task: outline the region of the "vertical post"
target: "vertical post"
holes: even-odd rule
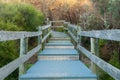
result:
[[[38,36],[38,45],[41,45],[42,48],[42,34]],[[42,27],[40,25],[38,28],[38,32],[41,33],[42,31]],[[38,61],[39,60],[39,56],[37,56]],[[41,50],[41,49],[40,48],[40,50]]]
[[[94,38],[90,38],[91,48],[91,53],[95,54],[95,39]],[[95,65],[91,60],[91,69],[95,74],[96,72]]]
[[[46,34],[46,30],[42,30],[42,26],[41,25],[42,37],[43,38],[44,38]],[[42,44],[42,49],[43,51],[45,44],[45,40]]]
[[[95,55],[99,57],[99,39],[97,37],[95,40]],[[99,68],[95,65],[97,77],[98,79],[99,80],[99,70],[98,72]]]
[[[39,35],[38,38],[38,45],[40,45],[42,40],[42,35]],[[39,26],[38,31],[38,32],[42,32],[42,30],[41,26]]]
[[[49,18],[47,18],[47,24],[49,24]]]
[[[80,26],[77,26],[77,42],[78,40],[77,44],[80,45],[81,45],[81,36],[78,36],[78,34],[82,31]]]
[[[96,38],[95,41],[95,55],[99,57],[99,39]]]
[[[24,56],[27,52],[28,50],[28,38],[21,38],[20,41],[20,57]],[[25,63],[24,63],[20,65],[19,68],[19,76],[20,76],[25,73]]]
[[[99,53],[98,55],[99,51],[99,47],[98,42],[99,40],[94,38],[90,38],[91,48],[91,53],[92,53],[97,56],[99,56]],[[96,65],[92,62],[91,63],[91,70],[95,73],[97,73],[96,69]]]
[[[79,45],[81,45],[81,36],[78,35],[81,31],[81,27],[80,26],[76,27],[79,28],[77,30],[77,46],[76,47]],[[81,61],[81,54],[79,54],[79,58]]]
[[[65,22],[66,26],[67,32],[69,31],[69,22]]]
[[[50,26],[48,29],[48,33],[53,30],[51,28],[51,22],[50,24],[49,22]],[[48,41],[50,37],[50,35],[47,40],[47,43]]]
[[[67,22],[68,27],[68,31],[70,31],[70,26],[69,28],[70,22]]]

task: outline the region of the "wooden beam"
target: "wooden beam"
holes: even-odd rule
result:
[[[47,24],[49,25],[42,26],[42,30],[45,30],[51,27],[51,24]]]
[[[27,52],[28,50],[28,38],[21,38],[20,41],[20,57],[24,56]],[[19,76],[20,76],[25,73],[26,69],[25,68],[25,64],[24,63],[20,65],[19,68]]]
[[[68,32],[69,34],[76,43],[78,42],[76,37],[71,33],[72,32],[68,30]]]
[[[80,26],[77,26],[77,45],[81,45],[81,38],[82,40],[81,36],[78,36],[78,35],[82,30]]]
[[[100,30],[96,31],[82,31],[77,35],[82,36],[88,37],[97,38],[109,40],[120,41],[120,30]]]
[[[38,45],[41,44],[42,40],[42,35],[39,35],[38,38]],[[38,32],[42,32],[42,28],[40,27],[39,26]]]
[[[68,25],[69,27],[76,30],[78,29],[78,26],[77,25],[69,24]]]
[[[94,38],[90,38],[91,48],[91,53],[95,55],[95,48],[96,50],[95,45],[96,47],[95,43],[95,39]],[[96,68],[95,64],[91,61],[91,69],[93,73],[96,73]]]
[[[36,53],[40,50],[41,46],[39,44],[38,46],[31,50],[25,55],[21,57],[20,57],[13,61],[1,68],[0,69],[0,80],[3,80],[14,71],[22,64],[28,60],[30,58]]]
[[[38,36],[42,34],[42,32],[30,32],[20,31],[22,32],[16,31],[0,31],[0,41],[4,41],[13,40],[19,39],[27,37],[31,37]]]
[[[49,37],[52,32],[51,30],[42,40],[41,43],[42,43]]]
[[[87,50],[83,47],[79,45],[77,47],[79,50],[81,52],[85,55],[93,62],[99,67],[105,71],[106,72],[112,77],[116,80],[120,80],[120,69],[117,68],[106,62],[95,55],[91,53],[91,52]]]

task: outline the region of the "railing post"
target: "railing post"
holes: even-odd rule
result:
[[[41,44],[42,39],[42,35],[39,35],[38,38],[38,45]],[[38,31],[38,32],[42,32],[42,30],[41,26],[39,26]]]
[[[94,38],[90,38],[91,48],[91,53],[95,54],[95,39]],[[91,69],[95,74],[96,72],[95,65],[91,60]]]
[[[81,31],[82,31],[80,26],[77,26],[78,30],[77,28],[77,43],[76,49],[77,47],[77,46],[82,44],[81,41],[81,36],[78,35]],[[81,61],[81,54],[79,54],[79,58]],[[79,53],[79,52],[78,51],[78,53]]]
[[[50,22],[48,17],[46,21],[48,25]]]
[[[97,37],[95,40],[95,55],[99,57],[99,39]],[[99,69],[95,64],[96,70],[96,72],[98,80],[99,80],[99,73],[98,69]]]
[[[28,38],[21,38],[20,41],[20,57],[24,56],[27,52],[28,50]],[[23,65],[22,63],[19,67],[19,77],[23,74],[24,74],[26,69],[25,68],[25,62]]]
[[[69,28],[70,22],[68,22],[67,26],[68,24],[68,31],[70,31],[70,26]]]
[[[51,24],[52,23],[48,23],[50,24],[50,27],[48,29],[48,34],[51,30],[52,32]],[[47,43],[48,41],[50,37],[50,35],[47,40]]]
[[[80,26],[77,26],[77,44],[80,45],[81,45],[81,36],[78,36],[78,34],[82,31]]]
[[[99,56],[99,53],[98,55],[99,51],[99,46],[98,42],[99,40],[94,38],[90,38],[91,48],[91,53],[92,53],[97,56]],[[96,65],[92,62],[91,63],[91,70],[95,73],[97,73],[96,69]]]

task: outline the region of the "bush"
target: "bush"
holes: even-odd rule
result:
[[[36,31],[38,26],[43,24],[44,17],[42,13],[42,12],[39,11],[34,7],[29,4],[19,3],[8,3],[10,4],[6,3],[0,3],[0,30],[14,31],[18,30],[16,31]],[[10,41],[4,42],[0,42],[0,62],[1,60],[0,67],[1,67],[12,61],[18,57],[19,55],[19,40],[15,40],[17,41]],[[18,70],[17,70],[7,78],[4,80],[18,80]]]
[[[6,4],[0,3],[0,29],[3,30],[13,30],[11,31],[16,30],[20,30],[31,31],[36,30],[36,26],[37,27],[40,25],[42,25],[44,19],[43,14],[39,11],[35,9],[36,8],[28,4],[18,3],[14,4],[16,3],[12,4],[14,3]]]

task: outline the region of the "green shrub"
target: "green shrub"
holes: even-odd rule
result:
[[[109,47],[111,49],[111,51],[109,50],[110,52],[108,54],[106,52],[107,56],[101,54],[101,50],[100,50],[100,57],[112,65],[120,69],[120,62],[119,62],[119,53],[118,53],[118,47],[119,47],[119,45],[118,42],[112,41],[112,42],[111,41],[107,41],[107,40],[101,40],[99,42],[100,49],[102,49],[105,46],[106,43],[110,45],[107,45],[107,47]],[[99,73],[99,77],[100,79],[99,80],[114,80],[112,77],[107,74],[105,71],[101,70],[100,68],[98,73]],[[112,48],[114,48],[112,49]],[[111,51],[113,51],[111,52]],[[105,49],[104,49],[105,50]],[[111,54],[110,54],[111,53]]]
[[[6,4],[0,3],[0,29],[3,30],[20,30],[31,31],[36,30],[36,26],[37,27],[40,25],[42,25],[44,18],[43,14],[34,7],[29,4],[25,4],[21,3],[22,4],[18,3],[16,3],[12,4],[14,3]]]
[[[36,31],[38,26],[43,24],[44,18],[43,14],[34,7],[29,4],[19,3],[8,3],[10,4],[6,3],[1,3],[0,1],[0,30],[15,31]],[[17,41],[10,41],[4,42],[0,42],[0,67],[1,67],[12,61],[18,57],[19,57],[19,40],[15,40]],[[18,80],[18,68],[15,72],[5,79],[6,80]],[[33,44],[32,42],[32,46],[30,42],[29,42],[32,47]]]

